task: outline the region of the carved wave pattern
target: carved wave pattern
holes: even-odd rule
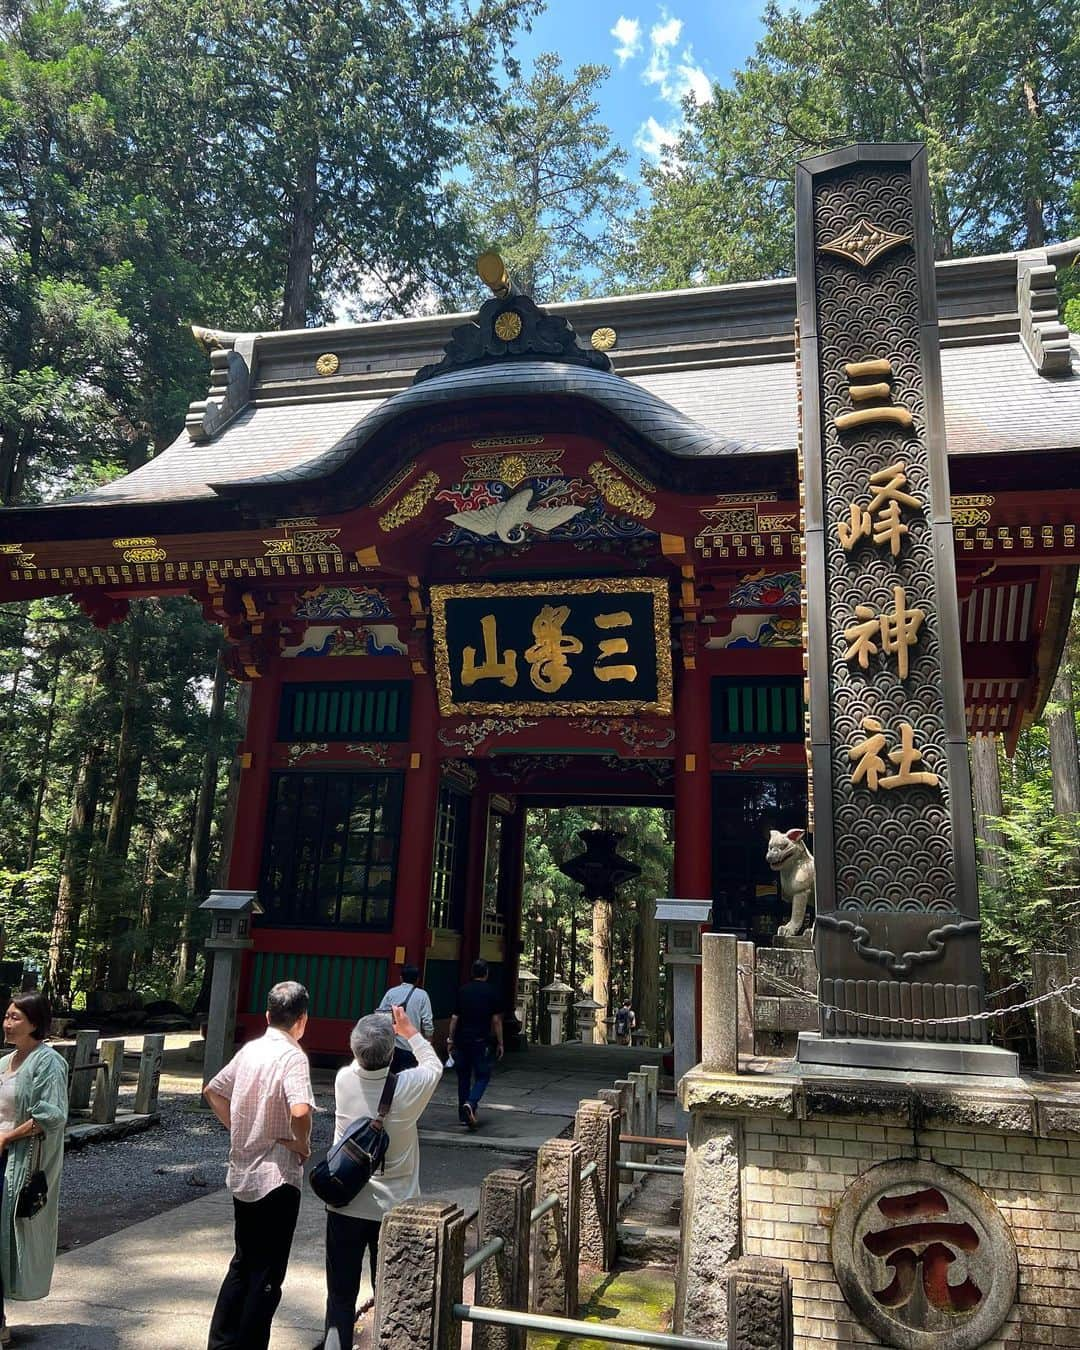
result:
[[[928,1019],[972,1015],[982,1010],[978,986],[949,983],[925,983],[893,981],[824,979],[821,988],[823,1029],[829,1034],[879,1037],[893,1039],[922,1039],[981,1043],[982,1035],[977,1022],[930,1028],[883,1020],[889,1018]]]
[[[826,547],[833,798],[838,905],[893,909],[950,909],[956,907],[943,701],[939,676],[940,650],[933,561],[923,369],[919,347],[918,288],[913,247],[904,243],[865,269],[818,251],[817,272],[822,389],[822,432],[827,466],[824,500],[829,527]],[[913,234],[908,174],[861,171],[858,181],[832,179],[817,183],[815,198],[815,236],[819,249],[862,215],[896,234]],[[835,525],[848,517],[852,501],[865,506],[870,499],[869,474],[901,460],[906,461],[907,491],[921,499],[923,511],[901,508],[908,530],[896,559],[888,547],[863,538],[849,553],[842,548]],[[876,612],[892,611],[896,584],[905,587],[908,606],[925,611],[906,682],[898,678],[896,656],[872,656],[867,672],[846,661],[843,629],[855,621],[855,605],[870,604]],[[915,767],[938,774],[939,787],[902,787],[874,792],[852,783],[848,748],[865,737],[860,721],[867,715],[878,718],[888,739],[881,757],[900,747],[899,722],[911,722],[923,761]],[[912,429],[879,423],[840,434],[833,419],[853,408],[844,367],[849,362],[886,357],[893,364],[892,402],[912,413]]]

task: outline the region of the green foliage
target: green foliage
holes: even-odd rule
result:
[[[497,109],[474,125],[467,138],[467,175],[461,196],[476,236],[501,253],[516,284],[540,303],[575,298],[582,293],[583,279],[604,261],[616,223],[634,205],[636,193],[623,174],[627,153],[612,143],[608,128],[598,120],[597,92],[610,73],[605,66],[581,65],[568,77],[562,73],[560,58],[551,52],[538,56],[532,76],[515,80]]]
[[[924,141],[928,146],[938,256],[1038,245],[1063,229],[1080,147],[1080,32],[1070,0],[989,0],[978,6],[952,0],[824,0],[814,8],[783,10],[773,2],[765,9],[765,34],[748,62],[704,106],[687,105],[687,128],[659,167],[647,167],[643,175],[653,200],[632,222],[616,265],[638,283],[667,288],[789,274],[793,269],[793,164],[799,158],[858,141]]]

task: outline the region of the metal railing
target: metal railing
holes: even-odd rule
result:
[[[529,1331],[545,1332],[566,1340],[586,1339],[654,1348],[658,1350],[727,1350],[727,1341],[715,1341],[669,1333],[654,1332],[639,1328],[615,1326],[569,1318],[457,1303],[453,1305],[453,1316],[459,1321],[520,1328]]]
[[[683,1176],[686,1168],[676,1165],[626,1161],[618,1161],[615,1166],[622,1171]]]

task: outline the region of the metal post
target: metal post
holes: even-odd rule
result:
[[[99,1035],[99,1030],[76,1030],[75,1037],[74,1059],[71,1067],[73,1071],[70,1080],[69,1104],[72,1111],[84,1110],[89,1107],[94,1080],[94,1074],[76,1071],[92,1063],[95,1057]]]
[[[124,1051],[124,1042],[122,1038],[111,1038],[100,1042],[99,1061],[99,1071],[96,1075],[84,1074],[79,1077],[94,1078],[96,1083],[91,1116],[93,1122],[99,1124],[114,1122],[116,1118]]]
[[[582,1184],[580,1202],[581,1256],[586,1262],[603,1270],[611,1270],[615,1260],[617,1212],[617,1186],[616,1155],[619,1145],[619,1115],[615,1108],[600,1100],[582,1100],[575,1116],[574,1138],[582,1146],[582,1164],[595,1163],[595,1170]]]
[[[405,1202],[392,1209],[383,1219],[380,1238],[371,1350],[400,1350],[406,1346],[421,1350],[460,1350],[461,1326],[452,1309],[461,1297],[463,1276],[465,1217],[459,1206],[448,1202]]]
[[[582,1147],[572,1140],[554,1139],[543,1145],[537,1153],[536,1190],[539,1204],[551,1195],[557,1199],[555,1205],[537,1219],[533,1226],[531,1256],[533,1273],[532,1310],[569,1316],[576,1314],[578,1306],[578,1276],[580,1229],[579,1220],[580,1175],[582,1163]]]
[[[158,1104],[158,1094],[165,1039],[164,1033],[144,1035],[134,1109],[136,1114],[150,1114],[156,1112]]]
[[[526,1310],[528,1303],[530,1226],[529,1217],[533,1202],[533,1182],[527,1173],[508,1169],[500,1169],[488,1174],[481,1186],[479,1225],[480,1246],[497,1236],[503,1240],[503,1248],[477,1270],[475,1283],[476,1299],[485,1305]],[[526,1334],[523,1329],[484,1324],[473,1331],[473,1350],[525,1350]]]

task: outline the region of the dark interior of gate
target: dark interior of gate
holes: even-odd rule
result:
[[[116,621],[138,595],[189,593],[226,632],[232,669],[250,698],[228,886],[257,892],[261,908],[239,992],[240,1026],[258,1026],[268,985],[290,974],[312,990],[311,1048],[340,1052],[351,1020],[372,1007],[405,960],[418,962],[441,1017],[476,955],[492,960],[509,1010],[517,993],[528,806],[580,801],[657,804],[673,810],[675,896],[713,900],[715,925],[768,943],[784,915],[763,853],[769,829],[807,826],[804,628],[793,283],[781,281],[661,296],[624,297],[546,312],[514,293],[488,302],[473,320],[430,318],[290,334],[205,333],[215,381],[177,443],[128,477],[63,503],[4,511],[0,599],[72,591],[100,624]],[[1040,367],[1016,254],[939,267],[944,377],[968,731],[1001,733],[1009,747],[1046,699],[1076,585],[1075,464],[1054,453],[1080,442],[1080,417],[1066,379]]]

